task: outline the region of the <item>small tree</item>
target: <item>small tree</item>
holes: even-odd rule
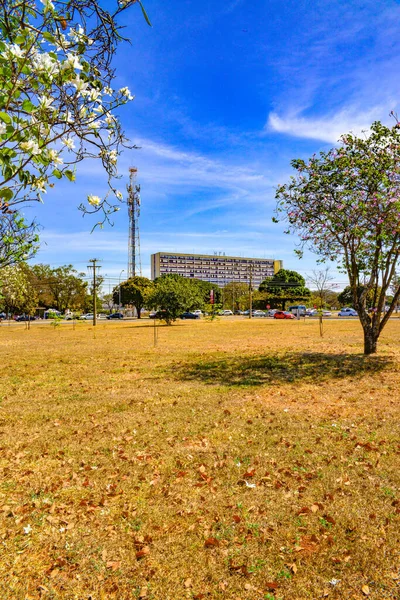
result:
[[[195,282],[180,276],[175,277],[165,276],[156,279],[153,290],[148,294],[146,302],[148,307],[163,311],[163,319],[169,325],[178,318],[180,314],[188,310],[192,310],[199,306],[203,306],[203,296],[201,288]]]
[[[150,294],[153,287],[153,282],[147,278],[139,276],[135,276],[122,283],[113,290],[113,299],[115,304],[119,304],[120,299],[123,306],[130,304],[134,306],[136,310],[138,318],[139,320],[141,317],[141,310],[145,305],[146,297]]]
[[[310,290],[305,287],[305,279],[298,273],[294,271],[284,269],[280,269],[274,276],[268,278],[261,283],[259,287],[259,292],[265,292],[265,299],[271,303],[280,306],[284,311],[286,302],[306,301],[310,296]]]
[[[400,286],[396,289],[388,312],[383,314],[386,294],[395,276],[400,250],[400,125],[389,128],[375,121],[368,136],[360,137],[348,134],[341,137],[342,145],[305,161],[300,159],[292,161],[292,165],[298,172],[298,177],[292,177],[289,183],[278,187],[276,195],[278,202],[278,214],[289,223],[287,233],[299,233],[301,241],[297,253],[301,256],[306,245],[324,260],[340,261],[342,267],[348,275],[354,303],[364,332],[364,354],[376,353],[378,339],[400,296]],[[376,311],[368,315],[367,296],[372,290]],[[362,292],[358,293],[361,285],[365,286]]]
[[[310,283],[316,290],[312,293],[317,300],[317,304],[320,309],[326,307],[327,301],[329,294],[337,285],[332,283],[334,277],[330,275],[330,268],[328,267],[322,270],[313,270],[311,274],[307,278]]]

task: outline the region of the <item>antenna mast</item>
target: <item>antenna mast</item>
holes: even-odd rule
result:
[[[142,275],[140,252],[139,221],[141,200],[140,199],[140,186],[136,182],[137,168],[132,167],[129,169],[130,179],[128,187],[127,185],[128,197],[129,231],[128,262],[128,278],[138,275]]]

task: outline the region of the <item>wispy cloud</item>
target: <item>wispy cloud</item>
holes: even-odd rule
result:
[[[367,110],[360,110],[354,107],[350,107],[344,108],[335,113],[321,117],[308,117],[302,116],[300,112],[292,112],[282,116],[274,112],[269,115],[267,123],[264,130],[265,132],[272,131],[287,134],[296,137],[314,139],[332,143],[338,142],[341,135],[350,132],[356,134],[360,134],[364,131],[368,131],[372,122],[378,120],[389,121],[389,113],[392,108],[389,104],[384,106],[377,106]]]

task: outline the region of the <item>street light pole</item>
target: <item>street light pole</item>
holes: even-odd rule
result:
[[[119,278],[119,311],[121,311],[121,286],[120,288],[121,283],[121,279],[122,273],[126,270],[122,269]]]

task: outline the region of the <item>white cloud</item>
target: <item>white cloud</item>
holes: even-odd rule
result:
[[[282,116],[274,112],[270,114],[264,131],[273,131],[287,134],[296,137],[314,139],[332,143],[337,143],[341,135],[350,132],[357,134],[368,130],[372,122],[378,120],[389,121],[389,114],[393,107],[388,103],[387,105],[374,107],[368,110],[360,110],[355,107],[347,107],[334,114],[314,118],[301,116],[301,112],[295,111]]]

